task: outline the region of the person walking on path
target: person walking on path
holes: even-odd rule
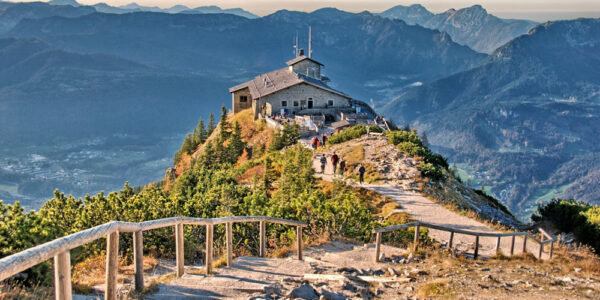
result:
[[[322,137],[322,145],[325,146],[326,144],[327,139],[327,135],[325,134],[323,134]]]
[[[366,170],[364,166],[361,164],[358,170],[359,174],[359,181],[361,185],[362,185],[362,184],[364,180],[364,174]]]
[[[339,159],[338,155],[334,152],[332,156],[331,155],[331,160],[333,167],[333,172],[334,176],[336,174],[337,166]]]
[[[318,145],[318,140],[317,136],[315,136],[312,141],[312,144],[313,150],[316,150]]]
[[[339,164],[339,170],[340,176],[344,177],[343,176],[345,171],[345,160],[342,159]]]
[[[323,174],[325,173],[325,169],[327,161],[327,160],[324,154],[321,157],[320,161],[321,163],[321,173]]]

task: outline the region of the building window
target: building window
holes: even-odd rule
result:
[[[293,103],[294,107],[298,107],[299,105],[299,101],[295,100]]]
[[[328,106],[333,106],[334,105],[334,101],[332,100],[328,100]]]
[[[248,101],[248,97],[246,96],[240,96],[239,101],[243,103],[247,102]]]
[[[283,107],[287,107],[287,101],[281,101],[281,106]]]

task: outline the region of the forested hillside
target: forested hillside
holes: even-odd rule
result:
[[[600,19],[580,19],[579,20],[551,22],[538,26],[527,35],[518,38],[499,49],[480,66],[421,86],[402,94],[380,110],[401,124],[411,123],[422,131],[426,131],[432,144],[465,170],[464,177],[475,180],[474,185],[490,187],[492,193],[506,202],[511,209],[525,218],[536,204],[558,196],[597,203],[600,199],[596,188],[599,145],[597,138],[600,133],[600,72]]]
[[[8,201],[21,200],[27,207],[38,208],[49,195],[47,191],[55,188],[78,195],[103,190],[110,191],[118,189],[126,179],[136,186],[160,178],[171,163],[172,154],[187,129],[195,125],[199,115],[207,119],[208,113],[231,101],[228,88],[262,73],[283,67],[292,56],[292,42],[298,31],[301,45],[307,45],[308,26],[312,24],[314,57],[326,65],[324,72],[332,79],[331,85],[359,99],[379,105],[399,92],[428,80],[463,70],[478,63],[484,56],[453,42],[445,34],[368,14],[354,14],[332,9],[319,10],[312,13],[281,11],[262,18],[250,19],[230,14],[180,14],[144,12],[121,14],[90,13],[66,14],[63,9],[78,11],[86,7],[66,7],[37,3],[36,7],[47,10],[37,18],[21,8],[17,18],[0,13],[0,21],[19,20],[1,36],[21,46],[18,52],[5,45],[1,60],[13,67],[0,72],[7,81],[0,83],[0,136],[7,146],[0,149],[0,197]],[[27,4],[9,3],[6,7],[28,7]]]
[[[167,178],[159,182],[132,188],[127,182],[120,192],[102,193],[78,199],[55,190],[53,198],[44,203],[38,211],[26,212],[20,204],[0,204],[0,258],[56,238],[114,220],[136,222],[178,216],[209,218],[217,217],[262,215],[303,221],[309,224],[306,236],[312,240],[326,240],[330,237],[340,236],[366,242],[371,240],[373,228],[407,221],[406,216],[380,215],[383,207],[398,206],[372,192],[349,187],[342,183],[321,183],[313,176],[312,151],[296,143],[298,138],[297,129],[289,128],[281,132],[275,132],[262,121],[253,121],[249,110],[239,115],[229,117],[223,113],[215,130],[197,127],[203,134],[194,135],[204,140],[194,145],[200,150],[189,149],[189,139],[185,140],[181,159],[189,162],[175,178]],[[170,228],[144,232],[144,247],[154,256],[170,255],[174,252]],[[188,226],[185,233],[186,260],[193,262],[203,259],[204,240],[198,238],[201,228]],[[236,246],[236,253],[253,253],[257,248],[255,228],[247,224],[235,224],[236,239],[243,241]],[[295,231],[287,227],[269,226],[267,233],[270,248],[291,245],[295,239]],[[105,247],[105,240],[101,239],[70,251],[75,264],[88,257],[100,255]],[[27,281],[34,283],[39,280],[46,285],[52,282],[50,264],[46,263],[29,270]],[[132,242],[130,235],[120,235],[119,243],[126,253],[131,253]],[[215,228],[217,254],[224,249],[222,228]],[[411,240],[411,233],[403,231],[388,238],[402,236]],[[190,154],[196,152],[198,156],[192,159]]]

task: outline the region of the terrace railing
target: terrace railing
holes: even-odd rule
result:
[[[176,217],[136,223],[114,221],[69,235],[0,259],[0,281],[50,259],[54,257],[55,291],[55,299],[72,299],[71,284],[71,275],[70,250],[103,237],[107,238],[106,265],[106,289],[104,299],[110,300],[117,299],[118,245],[118,233],[133,233],[133,250],[135,273],[134,282],[136,290],[140,291],[144,288],[143,269],[143,231],[173,226],[175,233],[176,255],[176,276],[181,277],[184,273],[184,250],[183,225],[189,225],[206,226],[206,273],[212,273],[213,244],[213,229],[215,225],[224,224],[226,229],[227,266],[232,266],[232,223],[241,223],[258,222],[260,227],[259,240],[259,256],[264,257],[266,253],[266,223],[274,223],[292,226],[296,226],[297,236],[298,260],[302,260],[302,229],[308,225],[304,222],[261,216],[240,216],[208,219],[185,217]]]
[[[515,243],[516,236],[523,236],[523,252],[527,252],[527,241],[530,240],[540,245],[538,253],[534,253],[541,259],[542,257],[544,245],[550,244],[549,257],[552,258],[554,243],[557,239],[546,232],[546,231],[540,228],[541,237],[540,241],[533,235],[527,232],[492,233],[488,232],[478,232],[443,226],[422,222],[414,222],[404,224],[380,228],[376,229],[372,232],[376,233],[376,246],[375,261],[379,261],[382,233],[414,227],[415,231],[413,247],[417,250],[419,243],[419,235],[420,227],[424,227],[448,232],[451,234],[447,245],[448,249],[452,249],[453,242],[455,234],[471,235],[475,237],[475,247],[473,255],[476,260],[478,256],[480,243],[479,242],[480,237],[497,237],[496,252],[500,251],[501,238],[506,237],[511,237],[510,256],[514,255]]]

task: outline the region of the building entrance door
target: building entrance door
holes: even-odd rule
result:
[[[308,101],[308,109],[312,109],[313,107],[313,100],[311,99],[309,100]]]

